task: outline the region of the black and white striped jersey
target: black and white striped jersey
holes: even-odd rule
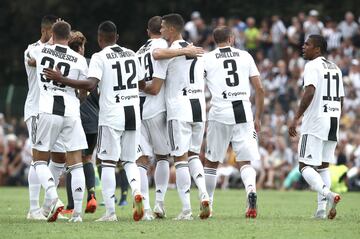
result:
[[[212,97],[210,102],[211,106],[209,113],[209,120],[214,120],[226,124],[233,124],[249,122],[253,121],[253,116],[251,108],[250,95],[250,77],[259,76],[259,72],[252,57],[248,52],[228,46],[229,47],[218,48],[204,55],[205,75],[207,85],[211,93]]]
[[[86,60],[84,57],[71,49],[65,45],[56,44],[52,45],[46,45],[42,47],[36,47],[30,51],[30,57],[36,59],[36,69],[38,86],[40,90],[39,102],[39,114],[41,112],[63,116],[80,116],[80,112],[79,108],[80,104],[79,99],[77,98],[75,89],[56,82],[46,78],[43,72],[43,68],[50,68],[54,69],[57,68],[61,71],[63,75],[71,79],[83,80],[86,79],[88,68]]]
[[[98,78],[99,82],[98,85],[100,93],[99,104],[99,126],[108,126],[117,130],[135,130],[139,128],[141,123],[140,116],[138,81],[142,79],[143,74],[138,59],[133,51],[115,44],[115,45],[105,47],[100,52],[93,54],[90,63],[88,77]]]
[[[140,64],[144,74],[143,79],[145,79],[146,84],[151,84],[153,75],[153,72],[157,70],[158,65],[154,58],[152,54],[155,49],[162,48],[168,48],[168,44],[165,40],[161,38],[155,39],[150,39],[138,50],[136,54],[140,62]],[[166,111],[164,92],[165,94],[165,86],[163,85],[160,91],[157,95],[150,95],[140,91],[140,108],[142,116],[144,120],[152,118],[162,112]]]
[[[339,121],[341,113],[341,97],[344,97],[344,90],[341,70],[334,63],[329,61],[323,57],[318,57],[315,59],[310,61],[305,65],[304,74],[304,87],[311,85],[315,86],[315,94],[309,106],[305,112],[302,122],[301,129],[301,134],[311,134],[323,140],[337,141],[339,129]]]
[[[171,120],[174,119],[187,122],[202,122],[206,120],[206,116],[204,88],[204,63],[202,57],[195,58],[191,58],[184,56],[179,56],[166,60],[159,61],[160,66],[158,71],[154,72],[153,76],[161,79],[165,79],[165,98],[167,114],[167,120]],[[169,49],[177,49],[185,47],[189,44],[183,40],[177,40],[172,43]]]
[[[28,45],[28,46],[24,53],[24,63],[27,75],[28,86],[29,90],[28,91],[27,96],[24,107],[24,122],[32,116],[36,116],[38,114],[39,90],[37,79],[37,76],[36,67],[30,66],[29,67],[28,60],[30,60],[30,51],[36,47],[40,48],[44,46],[44,42],[43,44],[39,39],[38,41],[32,44]]]

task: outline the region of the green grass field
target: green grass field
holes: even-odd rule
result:
[[[245,201],[245,192],[241,190],[235,190],[217,191],[215,195],[214,216],[207,220],[194,219],[194,221],[175,221],[171,220],[180,212],[180,203],[176,190],[169,190],[166,200],[167,219],[148,222],[133,222],[132,217],[132,211],[130,206],[116,208],[119,221],[112,223],[98,223],[92,222],[104,213],[104,207],[99,207],[95,214],[87,214],[83,217],[84,222],[80,224],[72,224],[62,221],[53,223],[29,221],[25,219],[28,208],[28,194],[26,188],[2,188],[0,190],[0,238],[8,239],[13,238],[117,238],[210,238],[330,238],[342,239],[349,238],[360,238],[360,193],[346,193],[342,195],[342,200],[338,207],[338,214],[335,220],[315,220],[311,218],[316,206],[316,193],[307,191],[291,191],[287,192],[273,191],[258,191],[258,218],[254,220],[244,219]],[[197,191],[192,189],[192,203],[194,216],[198,213]],[[65,200],[65,192],[62,187],[59,195]],[[99,191],[97,197],[101,200],[101,195]]]

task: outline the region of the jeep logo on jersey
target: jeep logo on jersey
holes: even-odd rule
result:
[[[325,113],[326,113],[330,111],[333,112],[340,111],[340,109],[336,107],[331,107],[326,104],[324,106],[323,104],[324,112]]]
[[[227,99],[227,96],[226,91],[223,91],[222,94],[224,99]]]

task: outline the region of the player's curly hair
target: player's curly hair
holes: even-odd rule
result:
[[[77,52],[78,52],[80,47],[84,44],[85,44],[87,40],[85,36],[80,31],[72,30],[70,34],[70,39],[68,43],[69,47],[73,50]]]
[[[321,35],[314,34],[309,36],[309,39],[311,39],[315,47],[319,47],[320,48],[321,54],[325,54],[327,50],[327,42],[325,38]]]

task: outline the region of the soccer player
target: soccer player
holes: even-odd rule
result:
[[[310,35],[306,40],[303,46],[303,54],[305,59],[309,60],[305,66],[304,73],[304,93],[295,116],[289,128],[289,135],[294,138],[297,134],[296,128],[302,116],[301,135],[299,143],[299,169],[302,175],[311,188],[318,192],[318,207],[314,217],[321,219],[326,218],[326,214],[329,219],[334,219],[336,215],[336,205],[340,202],[341,196],[330,191],[331,182],[330,173],[328,167],[334,156],[335,150],[339,136],[339,123],[344,97],[344,90],[341,70],[332,62],[328,61],[324,56],[327,48],[327,43],[323,36],[317,35]],[[327,203],[329,211],[326,212]]]
[[[191,175],[199,189],[200,201],[200,218],[204,219],[208,217],[210,213],[209,204],[209,199],[206,189],[203,165],[200,160],[199,157],[204,131],[205,109],[204,84],[203,74],[204,68],[202,58],[191,58],[184,56],[178,56],[167,60],[159,61],[159,70],[154,71],[152,83],[146,86],[143,91],[149,94],[156,94],[160,92],[164,80],[166,80],[165,87],[165,98],[167,113],[167,123],[171,149],[171,153],[174,157],[176,172],[176,182],[178,191],[182,204],[182,212],[175,218],[178,220],[193,220],[190,202],[190,197]],[[183,40],[181,34],[184,27],[184,22],[182,17],[178,14],[169,14],[162,17],[161,30],[161,34],[168,42],[170,46],[170,50],[177,50],[182,48],[186,48],[189,44]]]
[[[66,158],[66,162],[72,175],[72,185],[74,200],[74,211],[69,222],[81,222],[82,203],[85,185],[85,181],[81,156],[81,150],[87,148],[86,138],[81,124],[79,108],[79,102],[74,89],[46,78],[43,71],[46,68],[57,68],[61,70],[62,74],[69,76],[78,80],[82,80],[87,75],[87,64],[85,58],[68,47],[68,43],[70,36],[71,26],[63,20],[54,24],[52,29],[54,45],[37,48],[29,52],[30,57],[36,60],[36,70],[38,86],[40,88],[39,107],[39,114],[34,122],[33,141],[33,154],[35,171],[40,183],[45,189],[51,200],[51,210],[47,219],[50,222],[55,221],[64,206],[58,198],[54,178],[47,166],[47,160],[49,157],[49,151],[60,138],[67,152]]]
[[[97,207],[97,204],[95,194],[95,173],[93,165],[91,161],[92,154],[96,144],[98,124],[99,102],[99,96],[97,88],[96,88],[87,95],[87,91],[83,90],[80,91],[80,97],[83,101],[80,106],[80,112],[82,124],[86,135],[86,139],[88,144],[88,149],[83,151],[83,166],[84,170],[86,187],[88,192],[87,201],[87,205],[84,213],[94,213]],[[86,39],[84,35],[79,31],[71,31],[71,37],[68,44],[71,49],[80,54],[84,55]],[[64,209],[61,214],[67,213],[72,214],[74,208],[74,204],[72,195],[71,184],[71,172],[66,175],[66,188],[68,199],[68,204],[65,211]]]
[[[154,213],[157,218],[165,218],[164,201],[169,179],[169,168],[168,155],[170,152],[166,128],[166,110],[164,94],[164,87],[161,87],[160,92],[156,95],[152,95],[140,92],[140,108],[142,120],[140,144],[143,155],[137,161],[141,178],[141,192],[144,198],[144,216],[143,220],[152,220],[153,216],[150,208],[149,197],[149,190],[147,172],[149,164],[149,158],[155,153],[156,162],[156,166],[154,178],[155,180],[156,199],[155,200]],[[168,48],[167,42],[161,38],[160,28],[162,20],[160,16],[155,16],[148,20],[147,32],[150,39],[138,50],[137,55],[143,69],[145,82],[150,85],[154,69],[156,66],[153,54],[153,49],[161,49]]]
[[[58,18],[52,15],[47,15],[42,18],[41,25],[41,38],[36,42],[28,46],[24,53],[25,68],[27,73],[29,90],[27,96],[24,109],[24,119],[28,129],[30,142],[32,142],[33,133],[35,135],[36,118],[38,114],[40,89],[39,89],[37,80],[36,67],[29,65],[30,57],[29,53],[36,47],[41,48],[49,41],[52,35],[52,26]],[[39,198],[41,185],[35,171],[34,163],[32,160],[28,175],[29,194],[30,202],[30,209],[27,215],[27,219],[36,220],[45,220],[50,210],[51,201],[48,197],[48,194],[45,194],[45,202],[41,209],[39,205]],[[48,166],[54,178],[56,187],[58,184],[60,175],[63,171],[65,159],[65,152],[64,145],[59,141],[55,143],[52,149],[51,159]]]
[[[62,75],[58,71],[54,71],[50,69],[46,70],[46,76],[60,83],[76,88],[91,90],[98,84],[100,92],[99,106],[100,106],[97,156],[102,162],[102,175],[101,177],[103,198],[105,203],[106,211],[105,215],[96,221],[117,221],[115,210],[115,204],[114,195],[116,186],[115,173],[116,162],[121,158],[131,187],[134,200],[134,208],[133,219],[138,222],[144,215],[142,197],[140,190],[140,174],[135,162],[137,158],[137,152],[140,136],[140,113],[138,89],[138,81],[141,80],[142,74],[139,61],[134,52],[126,48],[121,47],[115,43],[118,38],[116,25],[110,21],[105,21],[100,24],[98,28],[98,44],[102,50],[92,56],[89,68],[88,79],[83,81],[77,81]]]
[[[261,115],[263,111],[264,97],[264,90],[259,76],[259,72],[252,57],[248,52],[231,47],[234,43],[234,36],[230,28],[226,27],[219,27],[214,30],[213,35],[214,40],[217,45],[216,49],[204,55],[205,69],[207,84],[212,96],[211,101],[211,107],[209,112],[207,138],[206,158],[204,166],[207,190],[210,197],[211,211],[216,184],[216,172],[220,161],[222,164],[230,142],[232,144],[245,188],[247,196],[247,200],[246,217],[254,218],[257,216],[256,205],[257,198],[256,191],[256,171],[251,165],[251,161],[260,159],[257,140],[257,132],[259,132],[261,127]],[[250,100],[251,84],[255,90],[255,104],[256,108],[255,119],[253,119],[252,108]]]

